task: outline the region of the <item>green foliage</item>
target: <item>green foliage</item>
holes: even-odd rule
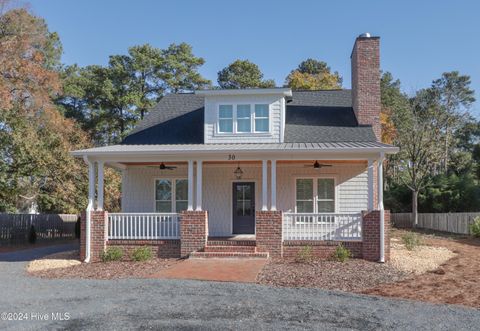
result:
[[[35,243],[37,239],[37,234],[34,225],[31,225],[29,229],[28,236],[28,241],[30,244],[34,244]]]
[[[476,238],[480,237],[480,217],[476,217],[474,220],[474,222],[469,226],[470,232],[473,236],[478,237]]]
[[[306,60],[301,62],[298,67],[289,74],[286,78],[285,85],[297,90],[322,90],[337,89],[341,88],[342,78],[337,71],[332,73],[330,68],[325,62],[309,58]]]
[[[421,241],[421,237],[417,234],[413,232],[408,232],[402,236],[402,241],[404,244],[407,250],[411,251],[418,247],[422,243]]]
[[[145,247],[140,247],[135,249],[132,253],[131,255],[131,259],[138,262],[145,261],[149,260],[153,258],[153,253],[151,248],[147,246],[143,246]]]
[[[346,261],[352,257],[352,255],[349,249],[348,249],[341,244],[338,246],[337,246],[332,256],[335,261],[342,262],[342,263]]]
[[[119,261],[122,259],[124,254],[121,248],[119,247],[108,247],[101,255],[101,260],[104,262]]]
[[[236,60],[225,68],[218,72],[218,83],[221,88],[229,89],[248,88],[262,88],[275,87],[275,82],[272,80],[263,80],[263,74],[257,65],[247,60]]]
[[[312,261],[313,259],[313,250],[312,246],[308,245],[307,246],[303,246],[299,251],[297,255],[295,260],[300,263],[308,263]]]

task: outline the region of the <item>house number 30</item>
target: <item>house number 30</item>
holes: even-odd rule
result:
[[[228,156],[228,160],[235,160],[235,154],[229,154]]]

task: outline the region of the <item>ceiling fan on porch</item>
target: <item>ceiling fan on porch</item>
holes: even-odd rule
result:
[[[163,162],[158,166],[150,166],[148,167],[159,168],[161,170],[173,170],[177,168],[176,166],[169,166],[165,165]]]
[[[329,164],[324,164],[320,163],[317,161],[316,160],[313,164],[309,165],[304,165],[304,167],[311,167],[315,169],[320,169],[324,167],[330,167],[333,165]]]

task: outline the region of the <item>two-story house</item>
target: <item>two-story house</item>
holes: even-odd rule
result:
[[[357,38],[351,55],[352,90],[293,91],[289,88],[206,90],[165,96],[119,145],[75,151],[74,155],[83,157],[88,164],[90,176],[89,203],[83,228],[82,253],[86,260],[98,258],[98,254],[108,245],[119,245],[126,249],[140,245],[152,245],[160,256],[292,256],[304,245],[313,245],[315,254],[325,256],[339,243],[343,243],[358,257],[383,261],[388,257],[385,234],[382,189],[382,164],[385,154],[398,152],[398,148],[380,142],[380,75],[379,38],[364,34]],[[122,213],[103,212],[103,171],[105,165],[122,171]]]

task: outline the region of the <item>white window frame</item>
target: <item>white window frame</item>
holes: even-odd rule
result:
[[[161,200],[157,200],[156,197],[156,182],[160,180],[168,180],[172,182],[172,188],[171,197],[172,195],[171,204],[171,212],[169,213],[178,213],[181,211],[176,211],[176,201],[177,203],[176,194],[176,181],[179,180],[186,180],[188,185],[190,185],[190,183],[188,183],[188,178],[186,177],[157,177],[159,178],[154,178],[154,185],[153,198],[153,209],[155,213],[163,213],[157,211],[156,206],[157,201],[163,201]],[[187,200],[186,200],[188,204],[188,197],[187,195]],[[184,201],[184,200],[180,200],[180,201]]]
[[[271,115],[270,112],[270,106],[269,104],[261,103],[255,103],[253,106],[252,114],[253,120],[252,118],[253,128],[252,126],[253,130],[252,132],[257,133],[265,133],[270,132]],[[256,119],[267,119],[268,121],[268,131],[257,131],[256,128]],[[267,105],[267,113],[268,111],[267,117],[256,117],[255,106],[257,106],[258,105]]]
[[[328,213],[319,213],[322,214],[334,214],[338,212],[338,193],[337,178],[334,176],[324,176],[300,176],[294,178],[294,199],[295,213],[298,213],[297,208],[297,179],[311,179],[313,184],[313,213],[305,213],[308,214],[319,214],[318,209],[318,201],[331,201],[326,199],[318,200],[318,179],[333,179],[334,183],[334,212]]]
[[[216,104],[216,115],[215,134],[219,136],[272,136],[272,119],[271,102],[222,102]],[[250,105],[250,119],[251,123],[250,128],[250,132],[238,132],[237,127],[237,109],[238,105]],[[255,124],[255,105],[268,105],[268,131],[256,131]],[[232,132],[224,132],[220,131],[220,107],[225,105],[232,106],[233,126]]]

